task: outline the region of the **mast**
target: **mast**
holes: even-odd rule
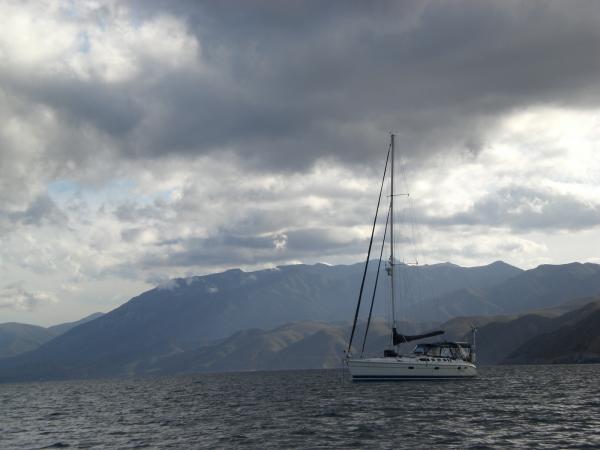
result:
[[[351,350],[353,339],[355,332],[358,319],[363,291],[365,283],[370,256],[377,221],[378,213],[386,178],[391,149],[388,148],[384,170],[377,204],[368,250],[361,284],[358,299],[351,332],[348,345],[347,355],[349,355]]]
[[[394,331],[396,327],[395,306],[394,265],[395,267],[394,258],[394,165],[395,143],[395,135],[391,134],[391,168],[390,176],[391,174],[390,183],[390,228],[390,273],[389,271],[391,282],[391,300],[392,326]],[[392,342],[393,344],[393,337]]]

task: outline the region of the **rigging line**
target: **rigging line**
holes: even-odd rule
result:
[[[426,297],[434,297],[435,295],[431,285],[425,282],[423,273],[421,267],[426,261],[424,252],[422,248],[423,237],[421,232],[421,228],[416,224],[418,223],[414,197],[407,196],[407,223],[411,229],[410,242],[416,263],[415,272],[415,281],[414,286],[416,292],[412,302],[421,302]],[[410,185],[408,173],[406,169],[408,163],[399,165],[406,192],[410,192]]]
[[[369,244],[367,257],[362,278],[354,320],[348,346],[347,354],[350,354],[351,347],[356,328],[364,286],[367,273],[368,266],[374,235],[378,214],[380,204],[388,165],[388,162],[392,145],[390,142],[386,159],[379,196],[378,200]]]
[[[423,253],[420,246],[420,242],[422,242],[422,237],[419,230],[416,225],[417,221],[415,212],[414,199],[410,194],[410,184],[408,173],[406,169],[408,162],[400,158],[401,161],[399,165],[401,176],[400,181],[404,187],[407,201],[405,210],[406,226],[408,241],[408,245],[413,253],[410,257],[414,257],[415,263],[413,272],[415,276],[410,276],[410,271],[407,270],[406,276],[403,282],[407,283],[406,294],[407,303],[417,303],[424,299],[424,282],[420,265],[424,260]],[[410,313],[405,315],[403,319],[408,320],[409,314],[414,320],[414,307],[404,310]]]
[[[384,249],[390,212],[389,207],[388,209],[382,244],[381,246],[379,259],[377,269],[376,277],[373,291],[369,313],[364,336],[361,352],[361,358],[364,352],[368,331],[370,326],[373,308],[378,282],[380,272],[380,268]]]

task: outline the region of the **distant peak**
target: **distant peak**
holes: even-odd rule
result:
[[[507,267],[523,270],[518,267],[511,264],[509,264],[501,260],[497,260],[493,262],[489,264],[488,263],[488,267]]]
[[[462,267],[458,265],[448,261],[445,262],[429,264],[424,264],[424,266],[433,267]]]
[[[536,269],[546,269],[565,268],[572,268],[584,266],[585,265],[579,262],[569,262],[571,263],[557,264],[540,264]]]
[[[292,268],[306,267],[306,264],[300,263],[290,263],[292,264],[288,264],[280,265],[276,266],[276,269],[280,270],[284,270]]]

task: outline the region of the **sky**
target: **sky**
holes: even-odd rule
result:
[[[0,322],[14,321],[46,325],[77,319],[96,311],[107,312],[140,293],[173,277],[200,275],[238,267],[247,270],[297,263],[352,263],[364,260],[390,133],[396,134],[399,189],[411,194],[399,210],[411,223],[400,239],[416,250],[421,265],[448,261],[469,267],[502,260],[526,269],[545,264],[600,261],[600,3],[596,1],[282,1],[122,1],[0,0]]]

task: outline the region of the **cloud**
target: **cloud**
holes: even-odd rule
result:
[[[503,259],[519,267],[529,268],[544,263],[552,263],[549,246],[527,237],[516,236],[488,228],[488,229],[471,230],[467,232],[458,230],[453,233],[441,233],[434,230],[428,237],[429,244],[422,249],[422,253],[418,259],[419,263],[426,261],[447,261],[466,266],[473,266],[480,265],[481,261],[492,262],[501,254]]]
[[[454,149],[476,154],[488,143],[489,131],[510,112],[534,105],[557,104],[573,107],[596,105],[600,93],[596,80],[600,62],[593,56],[600,42],[599,11],[594,2],[578,2],[577,9],[560,2],[531,3],[505,2],[494,4],[475,2],[381,2],[371,5],[349,2],[333,2],[327,6],[305,1],[284,7],[258,1],[232,7],[210,2],[143,2],[101,4],[48,3],[41,15],[37,4],[6,3],[2,11],[8,26],[1,34],[0,45],[8,56],[0,75],[0,88],[25,102],[25,108],[44,108],[66,143],[83,128],[82,143],[45,151],[65,160],[95,158],[100,150],[108,158],[145,159],[233,152],[255,170],[306,170],[318,160],[332,158],[341,164],[373,164],[373,152],[385,147],[387,131],[397,131],[400,149],[414,159]],[[48,35],[54,37],[37,49],[30,42],[43,42]],[[12,39],[16,34],[30,39]]]
[[[32,311],[47,304],[57,302],[57,300],[53,294],[46,292],[32,292],[26,289],[22,282],[6,285],[0,289],[0,309],[8,309],[24,311]]]
[[[238,265],[250,266],[285,263],[307,257],[312,258],[319,252],[322,259],[328,255],[361,253],[368,234],[362,227],[365,215],[371,216],[374,207],[364,208],[363,197],[375,201],[375,192],[370,192],[366,181],[342,169],[315,168],[311,173],[297,176],[275,175],[267,176],[247,173],[237,165],[227,167],[213,162],[207,165],[189,166],[176,177],[182,189],[171,185],[170,198],[139,204],[127,202],[112,209],[113,218],[125,228],[120,234],[125,242],[141,242],[139,237],[142,232],[155,238],[146,240],[144,248],[134,250],[129,256],[139,255],[140,260],[125,265],[150,268],[165,267],[228,267],[233,260]],[[211,164],[226,168],[215,173]],[[138,227],[130,227],[130,223],[137,223]]]
[[[586,202],[569,195],[520,186],[512,186],[491,193],[479,200],[467,210],[448,216],[437,216],[430,215],[422,218],[423,222],[433,225],[453,225],[505,227],[518,231],[545,230],[551,231],[570,230],[574,231],[592,228],[600,226],[600,205]]]
[[[598,104],[597,75],[600,63],[593,55],[600,41],[597,20],[600,13],[594,2],[579,2],[577,9],[560,2],[483,4],[479,2],[380,2],[369,6],[356,2],[331,3],[327,6],[303,1],[282,8],[269,2],[247,2],[234,8],[211,2],[134,2],[74,3],[57,1],[42,3],[4,2],[0,12],[5,25],[0,33],[0,47],[7,58],[0,71],[0,92],[6,105],[0,108],[0,159],[2,163],[2,201],[11,202],[41,194],[46,182],[67,177],[94,184],[153,159],[190,158],[230,154],[248,170],[271,173],[279,170],[306,172],[323,160],[351,166],[355,171],[379,169],[379,158],[390,130],[397,131],[400,150],[412,163],[442,151],[478,155],[489,143],[494,129],[508,114],[537,105],[558,104],[564,107],[587,107]]]
[[[410,193],[411,213],[398,202],[399,221],[412,218],[423,230],[414,237],[409,226],[397,233],[402,258],[416,245],[427,260],[475,264],[503,258],[523,266],[591,256],[588,242],[597,238],[600,189],[600,165],[596,145],[600,136],[599,59],[595,56],[600,43],[598,2],[460,2],[266,2],[129,1],[79,2],[61,1],[25,2],[8,0],[0,3],[0,274],[3,279],[27,279],[27,286],[46,286],[52,281],[77,287],[79,296],[113,298],[116,291],[134,292],[165,279],[239,266],[250,269],[300,261],[354,262],[364,257],[390,130],[397,133],[399,190]]]
[[[366,245],[366,240],[344,228],[337,230],[329,228],[321,229],[302,229],[264,235],[235,235],[219,233],[206,238],[194,238],[163,242],[155,249],[149,249],[137,264],[145,268],[162,267],[166,268],[208,266],[227,267],[231,261],[247,267],[256,267],[266,264],[281,264],[300,260],[326,258],[333,256],[338,258],[345,255],[353,257],[364,252]]]
[[[137,5],[151,17],[167,12],[185,21],[188,31],[202,44],[204,63],[220,74],[218,82],[195,76],[163,78],[157,91],[165,108],[164,125],[150,130],[154,142],[161,143],[156,152],[198,153],[226,147],[265,167],[301,169],[326,156],[348,163],[371,163],[372,150],[380,147],[386,131],[398,131],[401,150],[415,156],[459,147],[475,153],[485,144],[488,130],[503,116],[522,107],[549,103],[576,106],[597,103],[599,91],[595,80],[600,64],[593,55],[600,39],[596,21],[600,13],[593,2],[582,2],[577,9],[560,2],[483,4],[479,2],[380,2],[372,6],[346,2],[327,6],[305,1],[281,8],[265,2],[246,2],[233,8],[209,2],[161,2],[141,2]]]
[[[40,195],[33,200],[24,211],[13,212],[9,214],[9,217],[15,221],[28,225],[40,225],[44,222],[55,225],[64,225],[67,219],[65,214],[59,209],[54,201],[47,195]]]
[[[179,286],[179,282],[175,279],[169,279],[171,280],[166,280],[161,283],[156,287],[160,290],[164,290],[169,291],[177,289]]]
[[[65,226],[68,220],[67,216],[47,194],[40,194],[32,200],[30,204],[23,210],[4,210],[0,209],[0,236],[13,231],[20,226],[30,226],[39,227],[44,225],[53,226]]]

